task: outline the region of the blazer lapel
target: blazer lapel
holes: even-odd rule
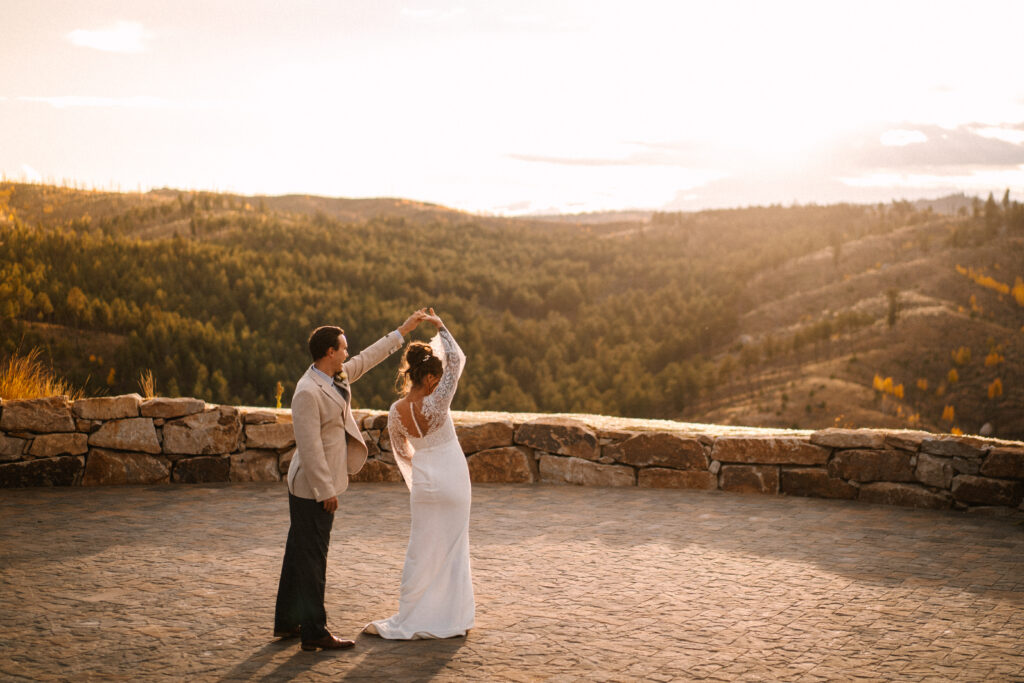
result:
[[[316,384],[320,387],[321,391],[337,404],[343,412],[345,408],[345,402],[332,383],[324,379],[317,373],[309,369],[309,374]]]

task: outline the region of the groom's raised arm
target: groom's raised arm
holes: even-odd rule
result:
[[[343,366],[345,374],[350,382],[355,382],[369,370],[384,360],[392,353],[400,349],[407,334],[416,328],[426,315],[424,310],[419,310],[410,315],[400,327],[388,334],[346,361]]]
[[[401,348],[403,341],[403,335],[396,329],[361,351],[358,355],[349,358],[343,365],[344,371],[350,383],[354,382],[369,370],[384,360],[392,353]]]

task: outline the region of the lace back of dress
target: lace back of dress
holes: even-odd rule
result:
[[[412,465],[414,453],[443,445],[450,441],[457,441],[457,435],[450,414],[450,407],[465,361],[465,355],[445,328],[431,341],[432,346],[440,342],[444,352],[437,355],[442,359],[443,371],[441,380],[433,392],[422,401],[420,414],[423,418],[423,425],[412,410],[412,421],[421,434],[417,437],[410,435],[401,419],[398,409],[398,401],[392,403],[388,415],[388,423],[393,454],[407,486],[412,487]]]

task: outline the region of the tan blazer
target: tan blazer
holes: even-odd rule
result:
[[[321,501],[331,498],[347,489],[349,474],[355,474],[361,469],[367,458],[368,450],[362,437],[360,425],[354,419],[351,408],[351,401],[344,400],[335,387],[311,366],[298,382],[291,402],[296,448],[288,470],[287,481],[289,491],[296,496]],[[351,389],[349,385],[401,347],[404,341],[397,329],[343,363],[347,379],[342,383],[351,398]]]

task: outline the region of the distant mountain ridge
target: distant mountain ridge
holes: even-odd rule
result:
[[[958,213],[971,211],[976,204],[982,202],[980,198],[967,195],[963,193],[957,193],[934,199],[923,199],[914,201],[913,204],[917,210],[931,210],[936,213],[950,215],[957,215]]]

